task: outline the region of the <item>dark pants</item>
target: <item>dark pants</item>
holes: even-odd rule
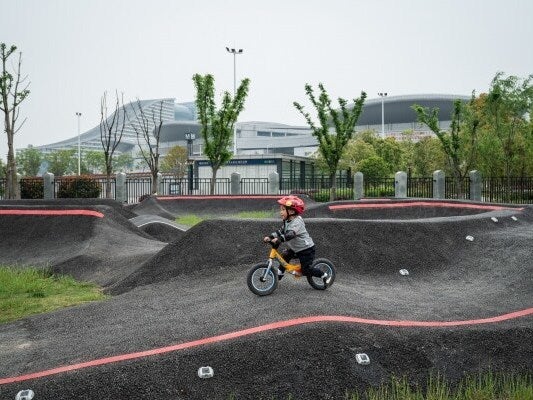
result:
[[[299,259],[302,269],[302,273],[306,276],[311,276],[320,277],[324,274],[318,268],[314,268],[311,266],[314,260],[315,256],[315,246],[312,246],[297,253],[292,250],[288,248],[282,251],[281,254],[283,258],[286,262],[290,262],[290,260],[295,258]],[[284,273],[284,268],[280,268],[281,269]]]

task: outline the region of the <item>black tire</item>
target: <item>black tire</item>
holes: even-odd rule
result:
[[[320,290],[324,290],[331,286],[335,282],[336,272],[335,267],[331,261],[325,258],[319,258],[314,260],[312,264],[312,268],[316,267],[323,272],[327,272],[331,274],[331,281],[326,285],[322,278],[318,277],[311,276],[307,276],[307,279],[310,285],[315,289]]]
[[[278,281],[277,270],[272,267],[266,277],[264,283],[261,279],[266,270],[268,266],[268,262],[265,262],[254,265],[249,271],[247,277],[247,284],[249,289],[255,294],[259,296],[263,296],[268,295],[275,291],[278,285]]]

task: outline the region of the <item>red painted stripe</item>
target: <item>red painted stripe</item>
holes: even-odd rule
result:
[[[279,195],[275,195],[267,196],[269,195],[262,196],[258,196],[233,195],[229,196],[167,196],[161,197],[157,196],[156,198],[159,200],[206,200],[204,199],[211,200],[246,199],[279,199],[284,196]]]
[[[518,208],[499,206],[475,204],[463,204],[440,202],[423,202],[419,201],[417,202],[405,202],[393,203],[367,204],[369,203],[361,204],[342,204],[329,206],[329,209],[334,211],[342,209],[365,208],[395,208],[420,207],[439,207],[452,208],[475,209],[494,211],[511,210],[521,211],[525,208]]]
[[[100,218],[104,218],[104,214],[93,210],[85,210],[81,209],[73,210],[57,210],[35,209],[0,209],[0,215],[29,215],[48,216],[52,215],[56,216],[73,215],[78,215],[91,216]]]
[[[368,319],[346,316],[311,316],[281,321],[197,340],[155,349],[103,358],[81,363],[68,365],[29,374],[0,379],[0,385],[24,381],[76,370],[119,362],[172,352],[176,351],[234,339],[267,331],[312,323],[326,322],[367,324],[394,327],[447,327],[495,323],[527,316],[533,314],[533,307],[523,310],[488,318],[470,320],[450,321],[434,321],[384,320]]]

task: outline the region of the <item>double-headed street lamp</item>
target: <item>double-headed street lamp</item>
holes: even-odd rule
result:
[[[185,138],[187,142],[187,156],[188,178],[188,190],[189,194],[191,194],[194,188],[193,181],[193,164],[191,158],[191,157],[193,153],[193,141],[194,141],[196,137],[194,133],[188,132],[186,133],[185,134]]]
[[[80,130],[80,118],[82,114],[81,112],[76,112],[76,114],[78,121],[78,175],[82,174],[81,173],[81,149]]]
[[[387,95],[387,93],[385,92],[381,92],[377,94],[381,97],[382,101],[381,100],[382,106],[382,132],[381,134],[383,140],[385,138],[384,123],[384,99]]]
[[[231,48],[226,47],[227,52],[233,54],[234,62],[234,85],[233,96],[235,99],[236,91],[236,55],[241,54],[243,53],[243,49],[239,49]],[[235,156],[237,153],[237,145],[236,138],[237,140],[236,130],[236,126],[235,124],[234,131],[234,141],[233,151]]]

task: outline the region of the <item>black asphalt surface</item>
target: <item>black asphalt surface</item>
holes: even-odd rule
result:
[[[323,204],[307,201],[306,224],[317,245],[317,257],[329,257],[337,266],[337,280],[327,291],[314,291],[304,279],[284,278],[273,295],[258,298],[248,290],[245,279],[249,267],[266,259],[269,250],[260,239],[281,225],[273,197],[246,199],[148,199],[133,207],[106,201],[0,202],[0,259],[0,264],[37,265],[101,284],[112,297],[108,301],[87,304],[0,325],[0,399],[13,399],[19,390],[32,388],[37,399],[230,399],[288,399],[344,399],[347,390],[363,390],[389,381],[391,376],[406,376],[411,383],[423,385],[429,375],[439,373],[455,383],[466,374],[489,370],[526,373],[533,372],[533,206],[488,209],[470,208],[484,203],[387,201],[375,203],[377,208],[343,208],[333,211],[330,205],[371,204],[367,202],[339,202]],[[273,329],[179,349],[167,348],[281,321],[312,316],[348,316],[366,320],[357,322],[314,322]],[[14,209],[47,210],[87,209],[104,213],[103,218],[74,215],[63,216],[5,215],[1,211]],[[186,231],[164,221],[186,213],[217,216]],[[273,218],[262,220],[235,219],[230,216],[245,210],[273,210]],[[483,322],[426,327],[407,322],[402,326],[382,321],[449,322],[479,320]],[[87,367],[30,379],[26,375],[87,362]],[[213,378],[201,379],[196,372],[205,365],[214,368]],[[357,353],[367,353],[370,365],[358,365]],[[116,361],[94,366],[97,360],[117,356]],[[515,319],[490,320],[516,311]],[[124,355],[151,350],[154,354],[128,357]],[[21,377],[22,381],[1,383],[11,377]],[[409,275],[400,275],[399,269],[408,269]],[[397,203],[403,207],[378,206]]]

